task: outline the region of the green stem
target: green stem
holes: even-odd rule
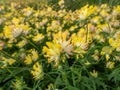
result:
[[[39,50],[37,46],[29,40],[24,37],[21,37],[26,40],[27,40],[29,44],[30,44],[35,48],[38,50]]]
[[[5,51],[3,50],[0,51],[0,52],[4,54],[4,55],[9,57],[13,59],[16,59],[13,57]]]
[[[88,22],[87,25],[86,30],[87,28],[86,37],[86,42],[87,44],[88,32]]]

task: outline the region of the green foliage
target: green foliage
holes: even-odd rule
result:
[[[65,3],[65,8],[68,10],[73,10],[73,11],[80,8],[85,5],[87,4],[92,5],[98,5],[105,4],[105,3],[111,6],[119,5],[120,3],[120,1],[118,0],[65,0],[65,1],[64,5]],[[55,10],[56,9],[59,9],[58,4],[59,0],[48,0],[47,3],[48,1],[48,5],[54,6]],[[56,7],[57,7],[58,8],[56,8]]]

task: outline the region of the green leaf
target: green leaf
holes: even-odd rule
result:
[[[8,75],[7,76],[4,80],[3,82],[5,82],[5,81],[10,79],[10,78],[14,77],[18,74],[27,70],[28,70],[30,69],[26,67],[22,68],[17,67],[19,68],[14,68],[14,70],[11,70],[7,68],[7,69],[10,74]]]
[[[80,89],[72,86],[68,86],[68,90],[80,90]]]
[[[118,69],[114,69],[110,75],[109,74],[108,79],[114,81],[116,83],[118,81],[120,81],[120,68],[116,68]]]

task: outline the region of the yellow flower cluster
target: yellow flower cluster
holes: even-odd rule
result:
[[[2,64],[3,64],[0,68],[4,68],[8,66],[6,65],[11,65],[15,63],[17,61],[15,59],[3,57],[1,58]]]
[[[43,73],[42,66],[37,62],[42,62],[42,60],[44,60],[48,61],[48,64],[55,63],[51,65],[55,66],[59,66],[61,63],[65,63],[66,61],[71,62],[69,59],[75,60],[84,59],[89,59],[85,56],[89,55],[93,58],[93,62],[95,59],[97,63],[102,56],[105,56],[105,61],[106,68],[107,68],[111,69],[115,67],[116,62],[114,61],[120,61],[120,57],[119,55],[115,55],[116,60],[112,60],[114,59],[111,55],[115,52],[120,52],[120,24],[119,20],[120,12],[120,5],[112,7],[111,9],[107,4],[104,4],[100,6],[86,5],[79,9],[74,11],[67,11],[66,9],[62,8],[58,11],[49,6],[45,6],[40,8],[35,9],[35,8],[28,6],[21,5],[16,2],[12,3],[11,3],[10,7],[3,5],[0,6],[0,63],[3,63],[0,67],[4,68],[8,65],[12,66],[14,64],[18,67],[16,63],[20,62],[20,65],[26,66],[30,67],[30,64],[33,68],[31,71],[31,73],[36,80],[41,78],[43,77]],[[91,54],[89,54],[89,50],[93,47],[97,47],[97,45],[101,45],[99,50],[94,51],[96,52]],[[92,76],[97,77],[97,71],[90,72]],[[58,5],[62,5],[64,4],[64,0],[60,0],[58,4]],[[87,65],[91,63],[87,60]],[[14,56],[15,60],[12,58]]]
[[[68,32],[58,32],[58,33],[53,35],[53,41],[51,42],[46,42],[47,46],[48,47],[44,46],[43,48],[43,52],[47,55],[44,56],[49,58],[48,61],[49,63],[53,61],[55,63],[55,67],[56,65],[57,67],[60,62],[61,57],[62,59],[61,54],[65,54],[68,58],[70,54],[71,56],[73,53],[73,46],[70,42],[70,39],[67,40],[68,36]],[[63,60],[62,60],[63,62],[65,61]]]
[[[24,62],[26,64],[30,64],[34,61],[35,62],[39,57],[38,52],[34,49],[32,49],[27,52],[29,52],[28,55],[26,55]]]
[[[36,62],[33,66],[33,70],[31,72],[35,80],[42,79],[44,74],[42,68],[42,66],[38,63],[40,62]]]
[[[14,89],[21,90],[23,90],[26,85],[24,81],[23,82],[23,78],[18,78],[18,77],[14,80],[15,81],[11,83],[13,83],[12,87],[13,85]]]

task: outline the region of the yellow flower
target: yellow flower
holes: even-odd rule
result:
[[[4,5],[1,5],[0,7],[0,11],[4,10],[5,6],[4,8]]]
[[[3,36],[3,33],[0,33],[0,38],[4,37]]]
[[[13,83],[13,88],[16,90],[24,90],[24,88],[26,85],[24,80],[22,79],[24,78],[16,78]]]
[[[109,27],[107,23],[103,23],[105,24],[98,24],[97,28],[101,30],[99,31],[109,32],[110,32],[110,31]]]
[[[106,46],[102,48],[101,55],[105,55],[106,60],[108,61],[110,58],[111,53],[112,55],[113,48],[109,46]]]
[[[89,61],[86,61],[85,64],[87,66],[91,64]]]
[[[119,48],[120,46],[120,39],[118,39],[116,38],[115,40],[112,38],[109,39],[109,44],[115,49]]]
[[[5,17],[8,18],[11,16],[12,16],[12,12],[9,12],[5,14]]]
[[[96,24],[99,24],[100,22],[101,17],[100,16],[96,16],[92,18],[91,21]]]
[[[58,4],[61,6],[63,3],[64,5],[64,0],[59,0]]]
[[[20,48],[21,48],[27,44],[27,41],[25,40],[21,40],[23,41],[19,41],[16,45],[17,46]]]
[[[88,31],[87,39],[86,36],[86,30],[83,28],[81,28],[77,34],[73,34],[71,37],[72,44],[77,47],[79,47],[83,49],[83,50],[87,50],[88,48],[89,43],[88,45],[88,43],[92,42],[92,37]]]
[[[58,90],[56,89],[55,89],[53,84],[51,83],[46,87],[49,87],[45,90]]]
[[[94,13],[96,11],[96,7],[95,7],[91,5],[92,6],[87,5],[85,6],[80,9],[80,15],[79,16],[80,20],[84,20]]]
[[[28,54],[25,58],[24,63],[27,64],[31,64],[32,62],[32,57]]]
[[[119,41],[120,37],[120,31],[117,31],[114,36],[116,40],[117,38]]]
[[[12,22],[12,23],[17,24],[21,23],[20,22],[20,19],[15,17],[13,17]]]
[[[5,45],[8,47],[12,47],[13,45],[11,42],[12,42],[14,41],[10,41],[10,43],[9,42]]]
[[[67,31],[65,32],[60,32],[62,31],[58,32],[58,33],[53,35],[55,41],[60,44],[62,52],[67,54],[68,58],[70,54],[71,56],[73,52],[72,53],[73,49],[73,44],[71,44],[70,40],[71,42],[70,38],[67,37],[69,37],[69,33]],[[67,41],[67,39],[68,39],[68,40]]]
[[[42,67],[43,66],[38,63],[40,62],[36,62],[33,66],[33,71],[32,69],[31,73],[33,76],[35,80],[42,79],[44,74]]]
[[[102,11],[101,9],[100,15],[104,17],[107,17],[109,15],[107,11],[104,9]]]
[[[111,58],[110,57],[107,53],[105,56],[107,61]]]
[[[102,48],[101,55],[108,54],[109,56],[112,52],[113,50],[113,48],[109,46],[105,46]]]
[[[43,19],[39,24],[41,25],[38,27],[43,26],[48,22],[48,19],[47,18]]]
[[[106,68],[109,68],[110,69],[114,68],[115,62],[111,61],[108,61],[106,64]]]
[[[109,44],[111,45],[113,42],[113,38],[109,38]]]
[[[5,26],[3,30],[3,32],[6,38],[11,39],[13,39],[12,30],[11,26]]]
[[[77,27],[77,25],[73,26],[71,26],[69,30],[72,31],[74,31]]]
[[[22,13],[26,16],[30,16],[33,12],[34,11],[33,8],[29,7],[25,8],[23,10],[24,13]]]
[[[120,5],[116,5],[118,6],[115,6],[112,13],[114,16],[119,15],[120,15]]]
[[[33,41],[37,42],[43,39],[44,38],[43,34],[38,33],[37,35],[32,38],[33,40]]]
[[[2,59],[1,59],[3,64],[1,68],[3,68],[7,66],[8,65],[12,65],[17,61],[14,59],[10,58],[2,57]]]
[[[48,61],[51,62],[53,61],[55,64],[56,67],[59,63],[60,55],[61,50],[61,46],[55,41],[53,42],[48,42],[46,43],[48,47],[44,46],[43,48],[43,52],[47,55],[43,55],[48,58],[49,58]]]
[[[60,22],[58,20],[54,20],[49,24],[48,24],[47,28],[47,32],[52,32],[50,31],[57,32],[62,30],[62,28]]]
[[[25,24],[21,24],[20,26],[23,31],[23,32],[25,35],[28,34],[31,28],[30,28],[29,24],[23,25]]]
[[[49,58],[48,59],[48,62],[54,62],[55,64],[56,67],[58,65],[60,61],[58,60],[61,58],[60,55],[63,54],[68,57],[67,58],[69,58],[69,56],[73,54],[73,46],[70,42],[70,38],[69,40],[67,40],[68,34],[67,32],[60,32],[62,31],[58,32],[58,33],[53,35],[53,41],[52,42],[48,42],[46,43],[48,47],[44,46],[43,49],[44,54],[45,52],[45,57]]]
[[[91,72],[90,73],[91,75],[96,78],[98,77],[98,72],[94,70]]]
[[[17,61],[13,59],[8,59],[8,61],[7,61],[9,65],[11,65],[15,63]]]
[[[39,58],[38,52],[34,49],[32,49],[30,50],[32,55],[30,56],[32,56],[32,60],[35,61]]]
[[[15,24],[17,25],[13,26],[12,27],[12,34],[14,38],[15,38],[21,35],[23,30],[20,25]]]

